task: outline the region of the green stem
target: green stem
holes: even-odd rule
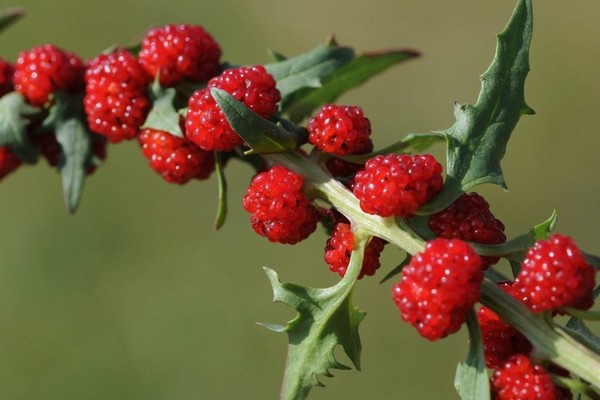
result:
[[[557,330],[555,326],[541,314],[532,312],[523,304],[505,293],[494,284],[490,279],[485,279],[482,285],[482,297],[481,302],[499,315],[505,321],[520,331],[532,344],[536,352],[543,357],[567,369],[591,384],[596,390],[600,389],[600,357],[562,330]]]
[[[264,157],[269,163],[282,165],[302,175],[305,181],[305,189],[311,197],[320,198],[328,202],[349,219],[353,225],[359,225],[361,230],[369,235],[379,237],[402,248],[410,254],[414,254],[423,250],[425,244],[422,239],[410,231],[402,229],[397,223],[395,219],[390,217],[386,218],[368,214],[361,210],[358,199],[345,187],[314,162],[306,156],[297,152],[284,152],[286,153],[265,154]]]
[[[502,319],[516,328],[528,338],[539,355],[567,369],[589,383],[596,389],[600,389],[600,357],[564,331],[559,329],[542,315],[531,312],[526,306],[502,291],[490,279],[485,279],[482,285],[482,303],[498,314]],[[283,165],[302,175],[305,180],[305,188],[309,195],[327,201],[346,216],[361,232],[382,238],[411,254],[424,250],[425,242],[415,234],[404,224],[399,224],[394,218],[384,218],[364,213],[361,209],[356,197],[315,162],[303,154],[286,152],[287,153],[268,154],[263,156],[269,163]]]

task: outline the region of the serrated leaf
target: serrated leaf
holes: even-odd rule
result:
[[[24,116],[40,113],[41,109],[31,106],[20,93],[15,91],[7,94],[0,98],[0,146],[10,146],[11,150],[22,160],[32,164],[37,161],[37,151],[30,142],[27,133],[27,127],[29,120]]]
[[[467,317],[467,326],[469,330],[469,351],[466,359],[464,363],[459,363],[456,371],[454,384],[462,400],[490,400],[490,394],[489,379],[486,372],[483,345],[480,328],[474,311],[472,310]]]
[[[155,130],[164,131],[181,138],[184,137],[180,124],[180,115],[175,106],[177,91],[173,88],[162,88],[157,78],[153,83],[151,93],[152,107],[140,129],[150,128]]]
[[[279,125],[273,123],[263,118],[227,92],[217,88],[211,88],[211,94],[223,112],[234,131],[241,136],[252,149],[246,154],[259,153],[272,153],[281,152],[293,149],[297,147],[298,143],[294,134],[285,130]]]
[[[401,49],[365,53],[354,58],[349,62],[336,69],[330,74],[322,78],[322,85],[317,88],[307,88],[300,94],[294,96],[293,101],[285,102],[282,111],[288,113],[291,120],[298,122],[302,120],[323,104],[333,102],[343,93],[362,84],[372,77],[399,63],[419,56],[419,53],[413,50]]]
[[[266,70],[274,77],[277,82],[277,87],[281,94],[282,100],[282,104],[286,102],[289,96],[298,90],[307,87],[320,87],[324,78],[330,75],[337,69],[349,62],[354,58],[354,51],[349,48],[329,44],[325,45],[321,45],[312,50],[292,58],[265,65]]]
[[[486,183],[496,184],[506,188],[500,162],[505,153],[507,143],[515,126],[522,115],[535,113],[526,103],[524,97],[525,78],[529,70],[529,47],[532,35],[532,7],[531,0],[520,0],[515,9],[505,29],[497,38],[496,54],[489,68],[481,77],[482,86],[477,102],[474,106],[456,104],[455,111],[456,123],[445,132],[447,137],[447,177],[443,191],[429,204],[420,211],[429,214],[443,209],[459,196],[463,192],[476,185]]]
[[[345,352],[356,368],[360,370],[360,356],[361,346],[358,330],[359,324],[366,315],[352,305],[352,291],[362,264],[363,254],[366,244],[366,238],[356,237],[357,244],[352,253],[349,267],[344,278],[335,286],[322,289],[304,287],[293,284],[280,282],[275,271],[265,268],[274,292],[274,301],[286,304],[298,311],[298,315],[283,328],[276,326],[268,325],[278,332],[285,331],[289,338],[287,361],[280,396],[280,400],[304,400],[313,386],[322,386],[318,376],[332,376],[330,369],[350,369],[335,360],[334,350],[338,345],[342,346]]]
[[[0,32],[3,31],[18,20],[25,15],[25,9],[21,7],[12,7],[0,10]]]

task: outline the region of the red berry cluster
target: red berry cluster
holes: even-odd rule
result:
[[[209,152],[205,151],[186,139],[177,137],[166,132],[150,129],[145,129],[139,134],[138,138],[144,155],[150,162],[151,168],[158,173],[168,182],[180,184],[186,183],[191,179],[198,179],[200,180],[208,178],[214,169],[214,165],[215,161],[213,152]]]
[[[432,341],[442,338],[457,331],[466,320],[467,314],[479,300],[481,295],[480,286],[483,279],[480,256],[466,243],[457,239],[450,239],[438,238],[428,242],[424,251],[413,256],[408,265],[403,268],[401,281],[393,286],[393,299],[400,311],[402,319],[410,323],[416,328],[420,335]]]
[[[462,195],[448,207],[444,210],[430,216],[429,223],[429,227],[437,236],[447,238],[457,238],[466,241],[483,244],[498,244],[503,243],[507,240],[504,231],[505,228],[503,223],[494,217],[490,210],[489,205],[483,197],[476,193],[471,193]],[[498,262],[499,257],[482,257],[483,269]]]
[[[373,145],[370,138],[371,130],[370,121],[364,116],[362,108],[354,106],[344,106],[332,104],[325,104],[314,117],[310,118],[307,128],[309,133],[308,141],[323,151],[334,155],[341,156],[348,154],[364,154],[372,151]]]
[[[302,176],[282,166],[275,166],[266,171],[260,173],[254,177],[243,199],[243,208],[251,214],[251,223],[254,230],[271,241],[288,244],[294,244],[308,237],[315,230],[321,214],[312,205],[302,190],[304,180]]]
[[[325,262],[329,265],[330,270],[337,273],[343,277],[349,265],[351,253],[354,248],[354,236],[349,223],[339,222],[334,225],[331,237],[327,240],[325,249],[324,258]],[[358,278],[359,280],[364,276],[372,276],[380,266],[379,257],[386,243],[382,238],[373,237],[368,244],[364,252],[362,266]]]
[[[188,110],[186,116],[186,137],[203,149],[209,151],[230,151],[236,146],[245,143],[242,139],[231,127],[225,116],[210,93],[210,88],[218,88],[226,91],[262,117],[269,118],[277,109],[278,103],[281,98],[274,79],[262,66],[258,65],[249,68],[242,67],[226,70],[221,75],[210,80],[206,88],[197,91],[190,97]]]
[[[80,58],[74,54],[59,48],[51,44],[47,44],[21,53],[18,57],[15,67],[13,78],[14,87],[33,105],[42,106],[48,101],[52,93],[56,91],[76,92],[83,88],[84,65]]]
[[[414,213],[421,206],[433,198],[441,189],[443,185],[443,179],[441,175],[442,167],[432,155],[407,155],[389,154],[385,156],[379,155],[367,161],[364,170],[358,172],[355,177],[354,193],[359,200],[361,209],[366,213],[378,215],[384,217],[394,216],[401,217],[407,217]]]
[[[172,87],[185,79],[196,82],[204,82],[216,75],[220,69],[221,47],[202,26],[185,24],[170,24],[150,30],[143,40],[139,56],[139,61],[151,77],[159,75],[160,85],[167,87]]]

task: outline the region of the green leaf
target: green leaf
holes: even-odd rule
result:
[[[557,219],[557,214],[554,210],[550,217],[545,221],[535,226],[529,231],[510,240],[503,244],[491,245],[486,245],[474,243],[470,243],[475,250],[481,255],[488,256],[498,256],[503,257],[516,264],[513,270],[523,259],[527,251],[533,246],[536,241],[547,239],[555,228]]]
[[[390,67],[399,63],[419,56],[419,53],[413,50],[401,49],[395,49],[393,50],[365,53],[354,58],[334,71],[329,75],[323,77],[321,86],[314,89],[306,89],[300,94],[294,97],[293,102],[287,102],[284,107],[283,111],[288,113],[291,119],[297,122],[302,120],[323,104],[333,102],[343,93],[364,83],[369,79],[374,76],[381,73]]]
[[[433,144],[445,141],[445,135],[440,132],[430,132],[426,133],[411,133],[407,135],[401,140],[386,147],[371,153],[358,155],[348,155],[341,158],[349,162],[356,163],[364,163],[369,159],[374,157],[379,154],[384,155],[391,153],[401,153],[414,152],[418,153],[422,152],[433,145]]]
[[[564,328],[568,333],[582,343],[588,348],[598,354],[600,354],[600,338],[594,334],[594,332],[579,318],[571,317]]]
[[[507,143],[515,126],[522,115],[535,113],[525,102],[524,95],[525,78],[529,70],[529,49],[532,33],[532,7],[531,0],[520,0],[503,32],[497,36],[497,45],[495,57],[487,71],[481,77],[482,85],[478,100],[474,106],[456,104],[455,111],[456,123],[445,132],[447,140],[447,176],[444,190],[431,202],[420,211],[428,214],[444,209],[463,192],[476,185],[487,183],[497,184],[506,189],[500,162],[504,155]]]
[[[167,132],[175,136],[183,138],[184,135],[181,129],[180,122],[181,117],[175,106],[177,91],[173,88],[162,88],[157,78],[153,83],[151,93],[152,107],[140,129],[152,128],[151,129]]]
[[[262,324],[272,330],[279,332],[287,332],[289,339],[287,361],[281,391],[281,400],[296,400],[305,399],[313,386],[323,386],[318,376],[332,376],[329,369],[350,369],[335,360],[334,350],[338,345],[342,346],[345,352],[356,368],[360,370],[360,358],[361,346],[358,330],[359,324],[366,315],[352,305],[352,291],[362,264],[364,250],[367,242],[366,238],[356,237],[356,247],[352,253],[349,267],[345,276],[339,283],[332,287],[322,289],[308,288],[288,283],[281,284],[275,271],[265,268],[274,292],[274,301],[289,305],[298,311],[298,315],[285,326]]]
[[[322,86],[323,78],[330,75],[337,69],[349,62],[354,58],[354,51],[346,47],[339,47],[332,42],[325,45],[321,45],[312,50],[292,58],[265,65],[266,70],[274,77],[277,82],[277,87],[281,94],[283,104],[287,101],[289,96],[298,90],[306,87],[313,88]]]
[[[4,30],[14,23],[18,20],[25,15],[25,9],[20,7],[11,7],[1,10],[0,11],[0,32]]]
[[[472,310],[467,316],[467,326],[469,330],[469,351],[466,359],[464,363],[459,363],[456,371],[454,384],[462,400],[490,400],[490,394],[489,379],[486,372],[484,353],[481,333],[475,312]]]
[[[216,88],[211,88],[212,95],[223,112],[234,131],[240,135],[251,148],[246,154],[259,153],[270,153],[281,152],[297,148],[298,143],[294,134],[285,130],[284,128],[265,119],[253,111],[244,104],[238,101],[226,91]]]
[[[41,109],[30,105],[20,93],[15,91],[7,94],[0,98],[0,146],[10,146],[11,150],[16,154],[24,161],[32,164],[37,161],[37,151],[30,142],[27,133],[27,128],[29,121],[25,116],[30,116],[41,112]]]
[[[214,229],[216,230],[220,229],[223,225],[225,221],[227,213],[227,185],[226,178],[224,172],[224,168],[222,156],[222,152],[215,152],[215,172],[217,176],[218,186],[218,203],[217,214],[215,220]]]
[[[75,212],[80,202],[85,180],[87,168],[93,160],[91,149],[91,132],[87,129],[86,119],[83,109],[83,99],[81,94],[75,95],[58,92],[55,95],[55,101],[50,110],[50,114],[43,123],[46,128],[52,128],[55,132],[57,140],[61,148],[61,160],[58,167],[61,174],[64,198],[67,209],[71,213]]]

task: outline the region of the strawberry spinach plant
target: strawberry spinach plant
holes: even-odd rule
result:
[[[329,233],[323,260],[341,279],[333,287],[315,288],[281,282],[275,270],[264,268],[276,301],[292,307],[298,314],[286,324],[262,323],[265,328],[288,335],[288,354],[279,398],[303,399],[335,369],[349,369],[335,358],[334,349],[341,347],[356,369],[360,369],[361,342],[358,329],[366,314],[353,304],[353,290],[364,279],[395,280],[390,296],[402,318],[428,341],[439,341],[465,327],[469,334],[466,358],[457,366],[454,385],[462,399],[541,399],[600,398],[600,341],[587,324],[599,316],[591,310],[599,290],[595,282],[600,259],[581,250],[571,237],[555,232],[556,213],[517,237],[507,238],[504,224],[494,216],[487,201],[473,189],[485,183],[507,188],[501,166],[510,136],[522,116],[535,114],[524,99],[533,21],[531,0],[519,0],[508,24],[498,36],[495,57],[481,79],[481,91],[475,104],[455,104],[455,124],[444,130],[408,135],[384,149],[373,148],[370,121],[359,106],[336,104],[338,97],[387,69],[417,56],[414,51],[396,50],[358,54],[332,39],[308,52],[290,58],[276,52],[271,64],[238,66],[222,61],[220,44],[200,25],[174,24],[152,28],[138,46],[109,48],[88,61],[51,43],[21,52],[15,63],[0,59],[0,174],[2,178],[41,157],[60,172],[67,209],[74,213],[79,205],[85,181],[106,158],[106,146],[136,139],[151,168],[168,182],[180,185],[217,175],[219,205],[214,225],[218,229],[226,222],[228,203],[226,169],[234,158],[256,171],[241,201],[255,232],[271,242],[293,245],[309,237],[320,225]],[[379,256],[386,246],[396,246],[407,254],[392,271],[381,271]],[[23,15],[19,9],[9,9],[0,14],[0,29],[4,29]],[[446,145],[445,164],[426,152],[433,145]],[[496,267],[501,258],[510,264],[510,273]]]

